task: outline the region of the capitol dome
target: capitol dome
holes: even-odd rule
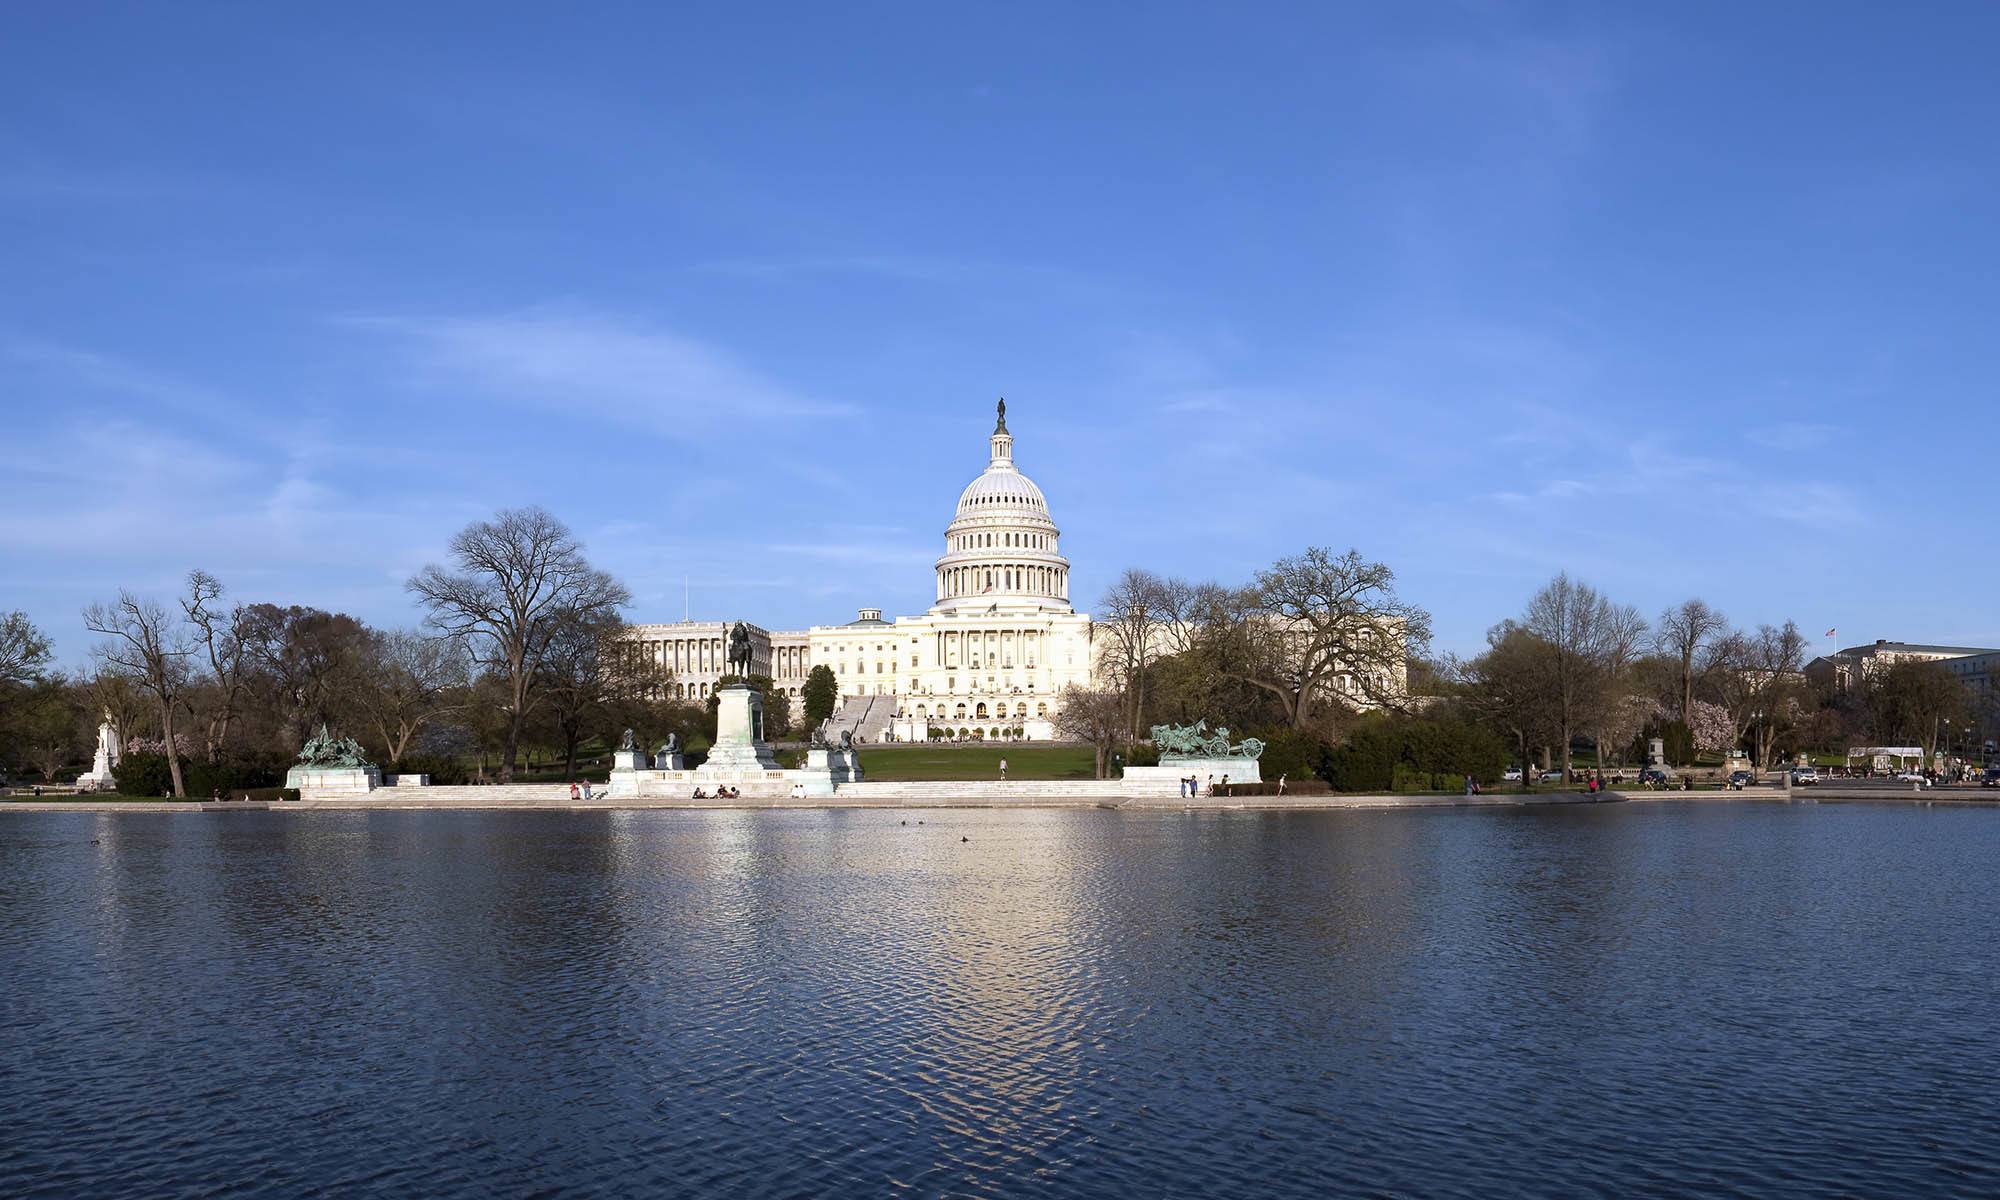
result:
[[[933,612],[1072,612],[1068,597],[1068,562],[1058,554],[1059,531],[1052,520],[1042,490],[1015,466],[1003,399],[999,404],[997,425],[990,437],[990,464],[961,492],[954,519],[946,530],[946,553],[937,560],[937,599]]]

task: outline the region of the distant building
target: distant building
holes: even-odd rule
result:
[[[1877,670],[1908,661],[1944,663],[1954,673],[1969,678],[1972,673],[1984,677],[1988,666],[1973,667],[1966,661],[1976,659],[1986,663],[2000,662],[2000,649],[1908,643],[1878,640],[1873,643],[1844,649],[1811,661],[1804,669],[1808,680],[1819,686],[1842,692],[1858,686]]]

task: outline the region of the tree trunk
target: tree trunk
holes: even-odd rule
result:
[[[1564,782],[1568,782],[1572,778],[1573,764],[1572,746],[1573,738],[1573,731],[1565,719],[1561,729],[1561,745]]]
[[[165,751],[169,761],[171,782],[173,795],[177,798],[185,798],[186,794],[183,776],[175,739],[173,724],[173,704],[163,702],[162,711]]]
[[[523,716],[518,707],[511,711],[500,770],[500,783],[509,785],[512,781],[518,759]]]

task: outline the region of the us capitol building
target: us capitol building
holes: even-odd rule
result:
[[[1093,621],[1069,603],[1069,561],[1060,555],[1059,534],[1041,489],[1016,467],[1002,400],[985,469],[964,489],[944,536],[944,552],[935,562],[935,602],[924,615],[884,620],[880,609],[861,609],[857,620],[798,631],[770,631],[745,621],[751,641],[752,673],[770,676],[776,689],[796,701],[814,665],[827,665],[837,679],[841,702],[836,719],[865,741],[927,739],[932,731],[981,731],[988,739],[1017,732],[1029,739],[1052,739],[1058,691],[1071,684],[1090,685],[1093,659]],[[675,672],[675,697],[700,701],[725,674],[730,621],[630,625],[627,635],[644,654]]]

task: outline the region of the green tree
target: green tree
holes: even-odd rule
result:
[[[87,749],[83,739],[84,709],[77,689],[59,675],[45,677],[22,691],[10,706],[5,724],[0,730],[11,754],[33,766],[46,782],[54,782],[58,771]]]
[[[823,663],[811,669],[802,692],[803,719],[807,729],[816,728],[832,715],[838,699],[838,682],[832,670]]]

